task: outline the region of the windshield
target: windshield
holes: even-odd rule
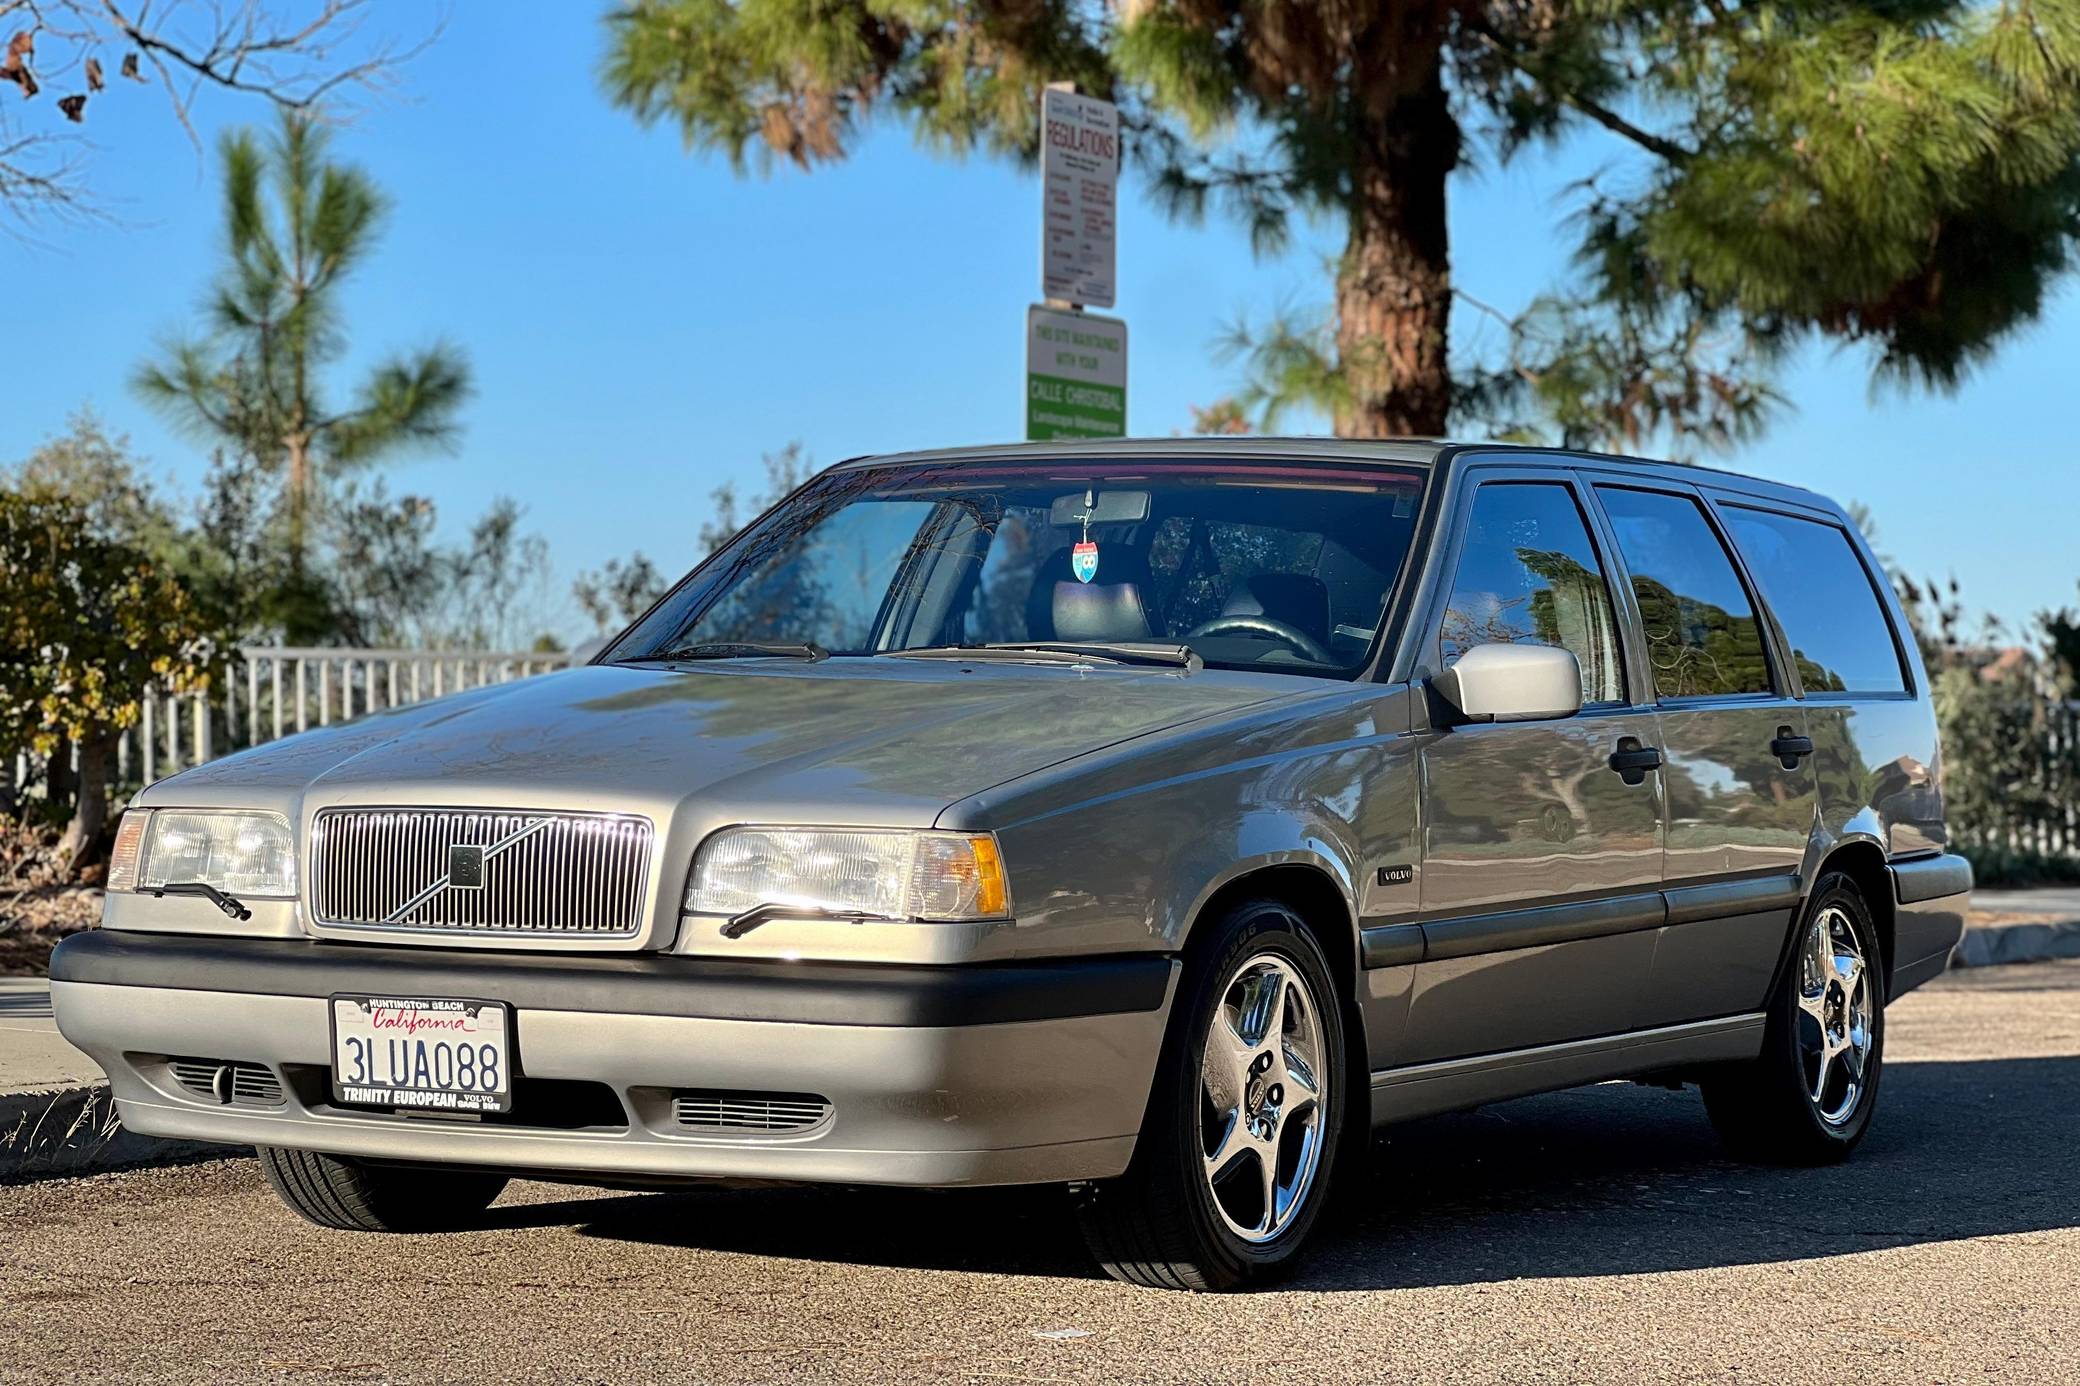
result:
[[[696,650],[710,657],[757,657],[756,645],[851,657],[966,646],[1040,644],[1103,647],[1186,646],[1209,665],[1350,677],[1366,663],[1385,604],[1410,547],[1425,475],[1418,469],[1277,462],[1037,462],[848,468],[818,477],[745,531],[612,646],[609,660],[657,659]]]

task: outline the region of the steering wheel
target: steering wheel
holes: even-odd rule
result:
[[[1333,665],[1339,662],[1326,648],[1305,632],[1290,624],[1267,616],[1247,614],[1232,614],[1215,617],[1188,632],[1187,639],[1233,634],[1257,635],[1277,640],[1312,662]]]

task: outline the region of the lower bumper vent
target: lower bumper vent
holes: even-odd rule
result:
[[[820,1124],[831,1112],[829,1099],[814,1094],[707,1090],[684,1090],[673,1094],[674,1119],[680,1126],[701,1130],[770,1133],[780,1133],[804,1130]]]
[[[285,1105],[281,1082],[272,1071],[262,1065],[201,1059],[173,1059],[169,1065],[176,1082],[190,1094],[225,1105],[275,1107]]]

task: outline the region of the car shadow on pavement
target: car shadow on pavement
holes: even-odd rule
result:
[[[1419,1123],[1386,1134],[1375,1154],[1372,1179],[1343,1205],[1341,1223],[1297,1282],[1316,1289],[1366,1289],[1477,1283],[1518,1278],[1614,1275],[1787,1261],[2080,1225],[2080,1209],[2064,1176],[2080,1146],[2080,1058],[2070,1057],[1894,1063],[1885,1072],[1878,1116],[1860,1149],[1841,1165],[1800,1169],[1757,1167],[1726,1160],[1696,1094],[1609,1084]]]
[[[1726,1160],[1696,1094],[1610,1083],[1396,1127],[1375,1139],[1364,1163],[1368,1177],[1343,1188],[1293,1288],[1332,1291],[1472,1284],[1518,1279],[1616,1275],[1777,1262],[2080,1225],[2069,1175],[2080,1143],[2080,1057],[1897,1063],[1887,1066],[1877,1121],[1855,1157],[1825,1169],[1767,1169]],[[1083,1278],[1094,1274],[1060,1190],[717,1189],[514,1206],[493,1213],[503,1225],[575,1225],[584,1235],[839,1263]]]
[[[493,1227],[572,1226],[582,1235],[661,1246],[677,1246],[840,1264],[1091,1279],[1099,1274],[1083,1249],[1065,1192],[1056,1188],[913,1190],[837,1187],[703,1187],[682,1191],[496,1207],[486,1221]]]

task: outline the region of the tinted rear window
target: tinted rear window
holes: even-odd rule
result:
[[[1601,486],[1597,489],[1630,572],[1647,643],[1657,699],[1757,694],[1771,691],[1772,682],[1757,619],[1730,557],[1695,500],[1681,495]]]
[[[1833,525],[1744,507],[1726,507],[1723,512],[1738,547],[1792,646],[1806,692],[1897,693],[1907,686],[1897,646],[1870,574],[1847,535]]]

